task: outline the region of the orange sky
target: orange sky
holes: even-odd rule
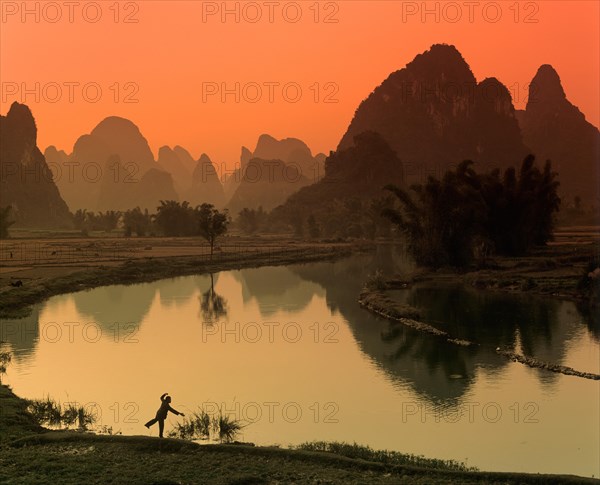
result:
[[[5,114],[10,104],[23,98],[22,83],[34,92],[25,99],[37,119],[39,148],[53,144],[70,152],[76,139],[109,114],[130,118],[139,126],[156,155],[159,146],[179,144],[189,149],[196,159],[204,151],[215,161],[233,166],[239,159],[241,144],[253,149],[261,132],[278,137],[298,137],[308,143],[314,153],[334,149],[348,125],[358,104],[393,71],[401,68],[434,43],[456,44],[479,80],[494,75],[517,95],[516,106],[522,108],[529,83],[540,64],[550,63],[557,69],[569,99],[582,110],[588,120],[598,127],[600,116],[599,29],[600,1],[587,1],[487,2],[425,2],[429,10],[439,9],[439,23],[432,12],[423,19],[422,2],[381,1],[297,2],[220,2],[147,0],[117,3],[113,0],[94,2],[25,2],[32,12],[23,17],[23,2],[0,0],[0,80],[2,84],[1,114]],[[203,100],[203,83],[225,83],[231,89],[240,82],[240,103],[230,94],[223,103],[217,94]],[[222,21],[223,5],[240,13],[239,24],[231,13]],[[336,103],[323,103],[323,97],[337,88]],[[87,83],[96,83],[103,90],[95,103],[95,84],[89,84],[85,94],[81,87]],[[281,83],[273,89],[273,102],[269,101],[269,87],[264,83]],[[256,84],[262,87],[262,95],[254,104],[247,100],[257,96]],[[303,89],[297,103],[289,102],[296,94],[294,85]],[[281,86],[290,83],[286,101]],[[72,87],[73,99],[69,100],[69,83],[80,83]],[[138,103],[124,103],[127,93]],[[315,103],[315,83],[321,98]],[[338,23],[324,23],[327,15]],[[262,18],[252,22],[260,8]],[[501,17],[496,23],[490,22],[500,12]],[[138,23],[124,23],[126,16]],[[291,22],[300,11],[300,21]],[[462,19],[451,22],[460,12]]]

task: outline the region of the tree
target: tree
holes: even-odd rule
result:
[[[228,211],[219,212],[212,204],[204,203],[195,209],[198,233],[205,239],[207,240],[210,246],[210,250],[211,260],[213,253],[215,240],[220,236],[226,233],[230,222]]]
[[[263,227],[267,218],[267,214],[260,205],[258,209],[251,209],[245,208],[240,211],[238,215],[237,223],[240,229],[244,232],[248,234],[253,234],[259,230]]]
[[[311,214],[308,218],[307,222],[307,226],[309,235],[313,240],[321,236],[321,231],[320,227],[316,221],[315,217]]]
[[[384,209],[383,214],[399,227],[406,237],[409,251],[418,263],[436,267],[447,264],[454,266],[465,266],[471,262],[476,251],[485,257],[491,248],[501,254],[517,255],[526,253],[535,245],[543,245],[552,237],[554,221],[553,214],[559,209],[560,201],[557,195],[558,182],[549,162],[545,164],[544,170],[540,171],[534,164],[535,158],[530,155],[523,162],[519,173],[513,168],[507,169],[501,178],[499,169],[484,175],[475,174],[470,161],[462,162],[455,171],[448,171],[441,180],[430,176],[426,184],[411,187],[411,192],[394,186],[387,186],[386,189],[394,193],[400,205],[399,209]]]
[[[366,213],[366,217],[365,232],[370,239],[374,239],[378,235],[386,237],[390,235],[391,229],[391,224],[390,220],[381,214],[387,209],[393,209],[393,198],[390,196],[385,196],[372,199]]]
[[[160,205],[157,209],[157,213],[155,219],[157,225],[161,230],[165,236],[188,236],[196,233],[196,227],[194,221],[195,215],[194,210],[186,200],[182,203],[172,200],[165,201],[161,200]]]
[[[121,217],[121,211],[113,211],[111,210],[104,213],[105,214],[99,213],[100,223],[101,228],[106,232],[110,232],[116,228],[118,224]]]
[[[85,227],[85,225],[87,217],[87,213],[86,209],[78,209],[73,215],[73,221],[75,229],[79,230],[83,230]]]
[[[301,215],[298,215],[298,217],[292,219],[291,222],[294,232],[294,236],[298,238],[303,238],[304,234],[304,223]]]
[[[126,237],[130,237],[134,232],[139,237],[143,237],[147,235],[151,228],[152,224],[152,216],[149,214],[147,208],[143,213],[138,206],[134,209],[126,211],[123,215],[123,223]]]
[[[479,192],[479,181],[471,166],[473,162],[465,161],[458,166],[456,170],[447,172],[441,181],[431,176],[425,185],[418,185],[411,187],[414,197],[406,190],[391,185],[385,188],[394,193],[400,202],[401,209],[384,209],[383,214],[398,226],[407,237],[408,249],[419,264],[436,267],[448,264],[454,266],[463,266],[471,260],[473,238],[478,232],[481,222],[485,216],[485,205]]]
[[[4,239],[9,237],[9,230],[8,232],[9,227],[15,223],[15,221],[10,219],[10,215],[12,207],[9,205],[3,208],[0,208],[0,239]]]
[[[554,223],[554,213],[558,211],[560,206],[560,199],[557,194],[558,185],[557,174],[551,170],[551,162],[546,162],[542,173],[534,164],[535,159],[531,154],[523,162],[519,173],[513,168],[507,169],[501,179],[498,169],[481,177],[481,192],[487,206],[488,214],[485,231],[498,253],[510,255],[522,255],[535,245],[543,245],[552,238]]]

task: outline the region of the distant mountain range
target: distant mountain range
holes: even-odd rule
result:
[[[240,161],[240,168],[228,178],[225,184],[226,193],[231,194],[228,206],[232,214],[236,214],[245,207],[255,209],[262,205],[264,210],[270,210],[281,204],[292,194],[296,192],[301,188],[315,182],[324,175],[324,161],[326,156],[322,154],[312,155],[310,148],[299,139],[289,138],[278,140],[267,134],[263,134],[259,137],[254,153],[243,146]]]
[[[95,211],[118,210],[126,210],[137,206],[154,210],[162,199],[178,199],[172,176],[156,163],[147,141],[135,124],[126,119],[112,116],[103,120],[89,133],[78,138],[70,155],[51,146],[46,149],[45,155],[49,163],[59,165],[61,176],[56,178],[57,186],[71,210],[84,209]]]
[[[508,89],[495,78],[488,78],[478,83],[465,60],[454,46],[440,44],[419,55],[404,68],[393,73],[360,104],[349,127],[339,144],[338,149],[345,149],[352,145],[355,136],[365,131],[379,132],[404,164],[407,182],[423,182],[429,174],[440,176],[446,169],[467,159],[477,162],[480,169],[514,166],[519,164],[527,153],[534,153],[540,162],[551,159],[560,176],[562,194],[585,196],[588,202],[597,202],[598,190],[598,169],[600,161],[600,133],[566,97],[556,71],[550,66],[542,66],[532,81],[529,100],[525,112],[516,112]]]
[[[137,126],[130,121],[119,117],[109,117],[97,125],[90,134],[81,136],[76,142],[71,155],[50,145],[44,152],[48,162],[60,167],[59,171],[65,175],[55,179],[59,189],[72,211],[83,207],[89,210],[123,210],[138,206],[154,211],[161,200],[186,200],[194,206],[206,202],[221,208],[226,206],[235,214],[244,207],[270,209],[284,202],[286,198],[301,187],[309,184],[322,174],[325,155],[319,154],[313,157],[308,146],[300,140],[292,138],[277,140],[269,135],[261,135],[253,153],[243,146],[239,168],[228,176],[223,186],[217,168],[206,153],[196,161],[185,148],[164,146],[159,149],[158,158],[155,162],[147,141]]]
[[[29,108],[15,102],[1,122],[2,206],[12,203],[21,224],[62,225],[68,218],[68,209],[123,210],[138,206],[154,212],[161,199],[188,200],[194,205],[205,202],[228,208],[234,216],[244,207],[272,209],[283,204],[281,212],[291,214],[303,207],[324,207],[336,200],[377,197],[385,183],[405,183],[424,182],[429,175],[441,176],[444,171],[466,159],[475,160],[478,171],[519,165],[527,153],[534,153],[540,162],[550,159],[559,174],[561,195],[571,197],[580,196],[585,204],[599,206],[600,158],[600,133],[567,98],[557,72],[549,65],[541,66],[532,81],[526,110],[516,111],[508,89],[496,78],[488,78],[478,82],[462,55],[454,46],[438,44],[421,54],[403,68],[391,74],[360,104],[336,151],[328,155],[313,155],[306,143],[294,138],[276,139],[266,134],[260,135],[254,152],[242,146],[239,168],[221,181],[217,168],[206,153],[196,160],[182,147],[161,146],[156,161],[147,141],[137,126],[129,120],[113,116],[103,120],[89,133],[78,138],[70,154],[53,146],[47,148],[44,157],[36,146],[36,126]],[[50,167],[56,176],[34,179],[24,176],[34,170],[48,174]]]

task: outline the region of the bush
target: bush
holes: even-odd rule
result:
[[[387,289],[388,285],[381,270],[375,270],[377,271],[373,274],[368,275],[367,280],[365,284],[365,287],[370,290],[379,291],[383,291]]]
[[[235,439],[244,427],[240,421],[223,414],[220,409],[218,414],[211,417],[204,408],[200,408],[188,418],[184,418],[183,423],[177,423],[174,430],[169,433],[170,437],[178,438],[188,440],[207,440],[211,438],[217,439],[221,442],[230,443]]]
[[[59,402],[52,399],[49,396],[41,400],[27,400],[27,410],[40,425],[47,425],[53,427],[67,427],[77,424],[78,430],[86,430],[95,423],[97,418],[94,414],[82,407],[72,403],[68,403],[65,407]]]

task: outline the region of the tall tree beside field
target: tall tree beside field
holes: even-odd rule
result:
[[[226,210],[222,212],[218,211],[212,204],[205,203],[198,207],[197,207],[195,211],[198,231],[200,236],[207,240],[210,246],[210,253],[212,258],[215,242],[218,237],[226,233],[230,222],[228,211]]]

